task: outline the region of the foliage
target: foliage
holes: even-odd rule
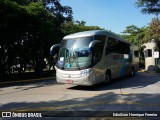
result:
[[[123,38],[126,40],[127,40],[133,44],[139,46],[139,55],[140,53],[139,62],[139,66],[140,68],[144,68],[145,66],[144,56],[143,49],[140,49],[143,42],[143,40],[146,34],[147,27],[144,27],[140,28],[134,25],[129,25],[131,26],[127,26],[125,30],[121,33],[124,33],[120,36]]]
[[[146,28],[145,27],[139,28],[138,27],[134,25],[129,25],[131,26],[127,26],[126,28],[122,33],[121,37],[127,40],[133,44],[140,46],[143,38],[145,34],[144,31],[145,33]]]
[[[155,39],[156,41],[160,41],[160,22],[159,18],[153,18],[150,24],[147,28],[145,32],[145,35],[142,40],[143,43],[150,41],[151,39]]]
[[[84,21],[76,21],[76,23],[80,26],[85,26],[86,22]]]
[[[26,71],[27,67],[27,66],[31,65],[37,73],[41,71],[43,68],[44,61],[44,57],[48,58],[49,56],[49,49],[51,45],[58,42],[63,36],[61,29],[61,25],[72,19],[72,11],[65,10],[66,6],[62,6],[60,7],[64,10],[59,10],[61,9],[57,7],[57,9],[54,14],[47,11],[45,7],[43,2],[31,2],[28,0],[24,0],[20,1],[16,0],[1,0],[0,3],[0,13],[1,17],[0,22],[0,31],[1,29],[0,36],[0,74],[1,78],[3,78],[8,74],[13,73],[14,69],[18,70],[19,73],[24,72]],[[58,0],[53,0],[56,1],[58,5]],[[63,17],[64,16],[58,17],[61,15],[66,15]],[[62,11],[60,12],[57,11]]]
[[[102,30],[104,29],[97,26],[84,26],[84,22],[83,24],[84,21],[78,22],[78,24],[76,20],[76,22],[73,21],[68,23],[63,24],[63,27],[62,25],[64,35],[72,34],[72,33],[85,31],[92,30]]]
[[[160,73],[160,68],[157,68],[156,73]]]
[[[42,3],[40,2],[32,3],[34,2],[28,4],[28,5],[21,7],[25,9],[27,13],[31,15],[36,15],[34,16],[39,15],[40,15],[45,13],[45,9]]]
[[[160,41],[160,20],[157,18],[153,18],[150,24],[148,25],[150,26],[139,28],[137,26],[133,25],[127,26],[125,30],[122,33],[124,34],[120,35],[120,36],[125,39],[132,43],[133,44],[137,45],[140,48],[142,44],[147,42],[151,40],[151,39],[155,39],[156,41]],[[140,59],[139,64],[140,62],[139,66],[141,67],[144,67],[144,61],[143,50],[140,50]]]
[[[158,16],[160,13],[160,0],[137,0],[136,5],[138,8],[142,8],[141,12],[145,14],[147,13],[148,14],[154,14]]]
[[[1,78],[5,79],[5,77],[16,71],[20,74],[25,72],[31,67],[36,73],[40,73],[45,67],[46,69],[47,64],[52,65],[52,60],[49,54],[49,50],[52,45],[60,42],[63,37],[68,34],[82,31],[102,29],[96,26],[85,26],[85,21],[79,21],[73,22],[72,14],[72,10],[70,7],[61,5],[59,0],[0,0],[0,31],[1,29],[0,36],[0,74]],[[45,64],[44,58],[49,62]]]

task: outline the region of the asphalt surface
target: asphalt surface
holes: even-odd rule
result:
[[[24,82],[20,83],[20,82],[12,84],[12,85],[1,84],[0,93],[0,110],[1,112],[5,111],[28,112],[28,111],[33,112],[43,112],[46,116],[50,117],[54,114],[62,116],[66,116],[70,114],[77,116],[83,115],[84,116],[87,114],[94,117],[97,114],[104,114],[104,112],[111,112],[111,111],[115,112],[117,111],[124,112],[128,111],[133,112],[142,112],[146,111],[151,113],[160,111],[160,74],[153,74],[144,72],[140,72],[133,77],[122,78],[118,79],[111,83],[107,85],[101,84],[94,86],[90,87],[70,85],[68,84],[57,84],[57,83],[54,77],[49,79],[37,80],[33,82],[32,81]],[[59,111],[61,113],[56,113],[55,111]]]

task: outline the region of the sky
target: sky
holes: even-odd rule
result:
[[[136,25],[137,27],[141,27],[146,26],[150,23],[153,17],[155,17],[154,15],[142,14],[140,11],[141,9],[136,8],[134,4],[135,4],[136,0],[61,0],[61,4],[65,6],[69,6],[72,8],[73,12],[73,19],[75,20],[82,21],[82,20],[86,22],[86,25],[91,26],[98,26],[107,30],[111,30],[111,31],[116,33],[119,34],[125,30],[126,26],[132,25]]]

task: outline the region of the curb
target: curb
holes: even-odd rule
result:
[[[57,78],[55,77],[47,77],[45,78],[38,78],[34,79],[20,80],[12,81],[0,82],[0,85],[3,85],[17,83],[21,83],[24,82],[22,83],[26,82],[30,82],[35,81],[33,82],[37,81],[46,80],[51,80]]]
[[[160,75],[160,73],[153,72],[145,71],[147,73],[156,75]]]
[[[147,71],[144,69],[137,71],[139,72],[143,72],[151,74],[160,75],[160,73],[157,73],[153,71],[154,72],[150,71]]]
[[[144,68],[143,70],[138,70],[138,72],[145,72]]]

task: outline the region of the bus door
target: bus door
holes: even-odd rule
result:
[[[100,62],[102,58],[103,51],[104,45],[104,43],[98,40],[92,41],[95,42],[90,44],[92,44],[91,51],[92,52],[91,65],[92,66],[95,73],[96,79],[98,80],[97,83],[100,82],[100,79],[101,81],[103,76],[102,75],[103,71],[102,73],[102,67],[100,63]]]

